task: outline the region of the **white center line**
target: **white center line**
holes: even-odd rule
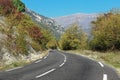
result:
[[[66,62],[66,59],[63,61]]]
[[[107,74],[104,74],[103,76],[103,80],[107,80]]]
[[[61,67],[66,63],[61,63],[63,64],[59,65],[59,67]]]
[[[63,55],[65,59],[64,58],[64,62],[66,62],[66,57],[63,53],[62,55]]]
[[[49,74],[49,73],[54,71],[55,70],[57,69],[52,69],[42,74],[35,77],[35,78],[39,78],[47,74]]]
[[[5,71],[7,72],[18,69],[22,68],[24,67],[19,67],[15,68],[7,70]]]
[[[66,62],[66,56],[64,54],[65,58],[64,62]]]
[[[38,63],[42,60],[39,60],[34,63]]]
[[[64,57],[64,62],[58,66],[61,67],[66,63],[66,59],[67,59],[65,55],[63,54],[62,54]]]
[[[101,67],[105,67],[104,66],[101,62],[97,62],[99,63]]]

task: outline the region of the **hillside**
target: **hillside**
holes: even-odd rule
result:
[[[39,15],[27,9],[26,8],[24,3],[23,3],[19,0],[0,0],[0,69],[1,67],[1,66],[8,65],[18,61],[19,62],[23,60],[25,60],[22,62],[25,62],[29,60],[36,59],[40,58],[43,51],[48,49],[50,45],[50,42],[53,41],[52,45],[53,44],[55,43],[55,36],[54,38],[53,33],[49,32],[52,30],[52,31],[59,34],[56,35],[59,35],[60,31],[58,28],[60,28],[52,25],[54,25],[54,21],[51,19],[47,18],[43,16],[37,16]],[[39,21],[41,25],[39,25],[35,22]],[[35,20],[35,21],[32,20],[36,19]],[[39,19],[40,21],[37,20]],[[59,32],[57,32],[58,30]],[[54,27],[51,27],[52,26]]]
[[[38,14],[31,10],[27,8],[26,7],[26,12],[32,19],[32,20],[42,27],[44,29],[46,29],[52,32],[56,38],[59,38],[62,32],[63,33],[64,32],[64,28],[61,26],[55,23],[57,22],[52,19],[39,14]]]

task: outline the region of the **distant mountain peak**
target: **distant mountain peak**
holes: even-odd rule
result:
[[[77,23],[80,27],[81,25],[81,27],[86,33],[90,34],[91,26],[91,21],[97,20],[96,19],[98,15],[98,14],[95,13],[91,14],[77,13],[75,14],[64,16],[58,17],[53,19],[58,23],[58,24],[62,26],[66,29],[72,24]]]
[[[85,16],[83,17],[87,16],[92,17],[97,17],[99,15],[96,13],[87,14],[85,13],[78,13],[74,14],[68,15],[56,17],[54,19],[60,18],[64,18],[74,16],[78,17]]]

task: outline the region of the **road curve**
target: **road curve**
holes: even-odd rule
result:
[[[23,67],[20,67],[13,69],[0,72],[0,80],[120,80],[119,76],[117,74],[113,69],[108,66],[103,64],[104,63],[94,61],[84,57],[73,54],[65,53],[55,50],[51,50],[48,55],[45,57],[30,64]]]

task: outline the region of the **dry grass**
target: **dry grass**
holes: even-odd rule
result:
[[[6,70],[18,67],[27,65],[28,64],[29,64],[38,59],[37,57],[36,59],[32,60],[28,60],[24,61],[26,60],[22,61],[18,61],[11,64],[7,65],[0,66],[0,70]],[[39,58],[42,58],[48,54],[49,50],[45,51],[43,51],[40,55],[41,57]]]

